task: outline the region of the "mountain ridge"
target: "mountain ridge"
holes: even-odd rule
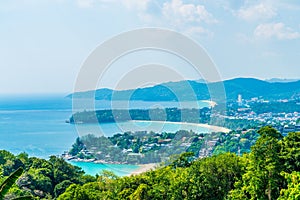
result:
[[[224,85],[225,92],[227,100],[236,100],[239,94],[245,99],[249,99],[255,97],[260,97],[267,100],[278,99],[288,99],[298,97],[300,96],[300,80],[292,82],[270,82],[263,80],[252,78],[235,78],[219,82],[213,82],[203,83],[202,81],[192,80],[186,80],[174,82],[167,82],[148,87],[142,88],[123,90],[114,90],[106,88],[83,92],[78,92],[68,95],[69,98],[88,98],[95,97],[96,100],[130,100],[153,101],[189,101],[210,99],[209,89],[213,90],[215,88],[219,89],[220,84]]]

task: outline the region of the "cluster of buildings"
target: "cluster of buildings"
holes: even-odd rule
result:
[[[203,145],[200,149],[199,152],[199,156],[197,157],[201,158],[208,157],[208,156],[212,156],[213,151],[215,146],[219,139],[218,137],[214,137],[209,140],[205,140]]]
[[[238,97],[237,101],[238,107],[235,113],[231,116],[227,116],[227,118],[232,119],[237,119],[252,120],[260,122],[266,125],[270,125],[275,128],[279,131],[284,135],[290,132],[300,132],[300,113],[296,112],[290,112],[292,113],[286,112],[277,113],[275,112],[269,112],[258,114],[251,110],[251,103],[269,103],[269,101],[257,98],[253,98],[249,100],[243,100],[241,95],[238,95]],[[277,102],[279,102],[286,103],[290,101],[286,99],[282,100],[278,100]]]

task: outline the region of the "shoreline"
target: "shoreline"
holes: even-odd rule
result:
[[[126,175],[123,176],[128,176],[137,175],[148,171],[151,170],[155,169],[158,165],[158,163],[139,164],[134,164],[116,163],[106,163],[96,162],[89,160],[85,160],[81,159],[79,160],[75,159],[73,160],[67,160],[67,162],[72,164],[73,165],[75,163],[92,163],[97,165],[110,166],[116,166],[114,167],[106,170],[114,171],[111,169],[115,169],[117,165],[118,166],[137,166],[138,168],[131,171],[127,171]],[[116,170],[119,171],[123,171],[121,170]]]
[[[202,102],[208,103],[210,106],[211,107],[213,108],[214,107],[218,104],[217,103],[213,101],[209,100],[199,100]]]
[[[139,168],[133,171],[129,174],[127,176],[137,175],[148,171],[151,170],[155,169],[158,165],[157,163],[151,163],[147,164],[142,164],[138,165],[139,167]]]
[[[231,130],[227,128],[219,126],[217,126],[206,124],[196,123],[182,122],[178,122],[162,121],[155,121],[139,120],[130,120],[133,122],[149,122],[162,123],[160,124],[166,123],[170,124],[185,125],[197,126],[199,127],[206,128],[213,132],[220,132],[229,133]]]

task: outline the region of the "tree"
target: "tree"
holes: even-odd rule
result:
[[[149,190],[150,189],[148,185],[144,184],[140,184],[138,188],[136,189],[132,195],[130,195],[130,199],[135,200],[151,200],[152,198],[151,199],[147,193]]]
[[[178,158],[177,158],[172,162],[170,166],[174,167],[172,168],[183,167],[189,167],[194,159],[194,153],[192,152],[185,152],[181,154],[180,154]]]
[[[72,183],[72,182],[68,180],[65,180],[55,186],[54,190],[54,194],[56,198],[57,197],[65,191],[67,187],[68,188]]]
[[[84,171],[80,168],[76,166],[74,166],[66,162],[63,158],[59,158],[55,156],[50,156],[49,162],[50,162],[53,168],[53,177],[54,185],[55,185],[65,180],[69,180],[74,183],[79,183],[80,179],[80,178],[84,173]]]
[[[77,137],[76,142],[73,144],[71,149],[69,153],[73,156],[76,156],[83,148],[84,150],[84,144],[79,137]]]
[[[22,169],[24,168],[18,168],[17,170],[13,172],[10,176],[8,176],[0,186],[0,198],[1,200],[5,198],[4,197],[8,192],[13,185],[16,181],[22,174],[24,170]],[[30,196],[24,196],[22,197],[13,198],[16,200],[17,199],[21,200],[34,199]]]
[[[291,132],[282,140],[281,145],[281,158],[283,159],[284,167],[285,168],[284,171],[290,173],[294,171],[300,171],[300,132]]]
[[[187,187],[187,199],[209,199],[213,200],[218,199],[223,199],[227,196],[228,192],[234,188],[235,181],[240,180],[242,176],[243,172],[244,161],[236,155],[231,153],[227,153],[219,155],[201,159],[194,162],[189,169],[186,179],[188,180]]]
[[[278,200],[296,200],[300,199],[300,172],[293,172],[290,174],[283,172],[282,175],[284,175],[287,180],[288,184],[288,188],[286,189],[282,189],[280,193],[280,198],[279,196]]]
[[[280,190],[283,184],[284,180],[280,173],[283,169],[280,157],[280,153],[281,147],[279,142],[282,138],[282,135],[274,129],[268,126],[260,129],[258,132],[260,136],[256,143],[251,149],[252,151],[249,156],[249,163],[246,169],[246,173],[242,176],[242,181],[235,183],[236,189],[232,191],[229,196],[230,199],[275,199],[279,196]]]

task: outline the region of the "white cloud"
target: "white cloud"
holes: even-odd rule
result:
[[[194,26],[194,27],[187,28],[187,30],[183,32],[186,34],[190,36],[205,35],[209,37],[213,37],[214,34],[212,34],[214,33],[208,30],[203,28],[204,27],[197,26],[199,27]]]
[[[94,0],[77,0],[77,5],[82,8],[89,8],[93,6],[94,2]]]
[[[235,36],[237,40],[237,42],[239,42],[241,44],[247,44],[252,43],[254,42],[254,38],[243,33],[237,33]]]
[[[92,7],[97,4],[95,3],[102,4],[119,4],[123,6],[127,9],[132,10],[137,10],[141,11],[146,10],[150,1],[151,0],[77,0],[77,5],[82,8],[87,8]]]
[[[298,11],[300,10],[300,6],[298,1],[293,1],[295,2],[289,1],[277,1],[276,3],[278,8],[279,6],[281,9],[285,9],[291,11]]]
[[[189,4],[185,4],[180,0],[173,0],[170,2],[165,2],[163,5],[162,10],[162,14],[171,21],[175,22],[176,23],[193,23],[198,22],[213,23],[217,22],[217,20],[213,18],[212,14],[208,12],[204,6],[203,5]]]
[[[291,28],[284,25],[286,24],[283,23],[269,23],[265,24],[261,24],[257,26],[254,32],[254,36],[258,38],[276,38],[281,40],[288,39],[295,39],[300,38],[300,33],[296,31],[295,31]]]
[[[213,33],[207,29],[203,27],[202,28],[203,24],[207,24],[216,23],[217,21],[206,9],[204,5],[193,3],[184,3],[183,0],[164,0],[162,3],[157,0],[77,0],[77,5],[82,8],[88,8],[93,7],[98,5],[115,6],[120,6],[125,9],[129,12],[134,12],[137,17],[141,22],[150,26],[152,25],[161,26],[172,28],[190,35],[198,35],[213,36]]]
[[[273,51],[264,51],[263,53],[262,51],[262,56],[265,57],[277,57],[281,56],[281,54],[277,52]]]
[[[261,20],[268,19],[272,18],[277,15],[276,10],[277,9],[273,8],[271,3],[268,3],[264,2],[256,5],[253,5],[239,9],[236,13],[237,16],[245,20],[250,21]]]
[[[146,10],[148,6],[148,2],[149,4],[150,0],[120,0],[120,1],[126,8],[131,9],[142,10]]]

